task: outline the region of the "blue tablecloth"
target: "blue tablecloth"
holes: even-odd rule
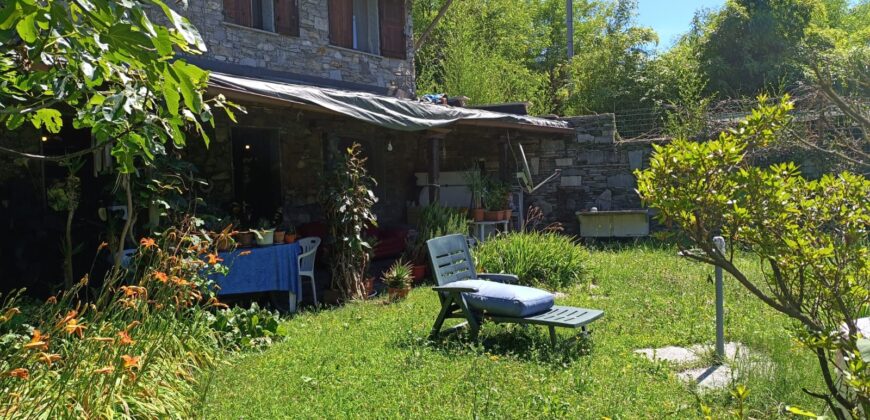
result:
[[[296,243],[245,249],[240,249],[230,252],[223,252],[218,255],[223,259],[223,263],[229,267],[228,275],[215,275],[213,279],[220,287],[219,295],[274,291],[291,291],[297,296],[297,302],[301,300],[301,282],[298,275],[298,267],[297,258],[301,251],[301,247]]]

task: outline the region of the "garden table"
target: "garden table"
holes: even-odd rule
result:
[[[232,251],[219,253],[219,257],[223,259],[223,264],[229,268],[227,275],[215,274],[212,279],[220,286],[219,295],[262,292],[285,291],[293,293],[296,298],[296,303],[301,302],[301,280],[298,274],[298,256],[301,252],[301,247],[296,243],[290,244],[280,244],[246,249],[242,248]]]
[[[498,221],[470,221],[469,223],[472,227],[472,235],[480,242],[484,242],[487,237],[495,233],[494,231],[487,235],[487,228],[499,229],[497,228],[500,227],[502,232],[508,232],[509,220],[500,220]]]

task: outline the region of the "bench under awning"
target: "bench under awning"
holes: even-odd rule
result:
[[[209,92],[223,95],[233,100],[276,104],[341,115],[391,129],[403,131],[421,131],[449,126],[454,124],[527,130],[566,134],[573,134],[573,130],[567,121],[503,113],[484,110],[438,105],[363,92],[325,88],[243,77],[212,71],[209,82]]]

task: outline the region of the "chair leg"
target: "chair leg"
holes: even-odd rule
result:
[[[470,336],[473,341],[477,340],[480,329],[480,321],[475,314],[471,311],[466,302],[464,298],[457,292],[454,294],[459,295],[453,298],[458,300],[461,308],[467,320],[470,330]]]
[[[317,300],[316,289],[316,283],[313,276],[309,278],[311,278],[311,283],[313,302],[313,303],[316,308],[318,304]]]
[[[555,328],[555,326],[550,325],[549,327],[548,325],[550,336],[551,344],[553,348],[555,348],[557,344],[557,336]]]
[[[452,304],[452,300],[448,298],[442,300],[442,307],[430,333],[430,339],[434,339],[438,336],[440,332],[447,315]]]

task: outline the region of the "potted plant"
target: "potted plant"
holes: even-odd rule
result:
[[[272,221],[272,225],[275,226],[275,230],[273,238],[273,242],[276,244],[281,244],[285,243],[285,238],[286,230],[284,227],[284,223],[283,210],[280,206],[275,212]]]
[[[262,218],[259,222],[259,229],[255,231],[256,238],[257,236],[256,242],[258,246],[266,246],[274,244],[274,236],[275,230],[272,224],[268,219]]]
[[[400,257],[383,275],[383,283],[387,286],[389,299],[393,301],[400,299],[405,298],[410,290],[412,278],[412,268],[410,264],[404,262]]]
[[[472,206],[471,213],[474,221],[480,221],[484,220],[484,215],[483,196],[486,189],[486,178],[481,174],[480,169],[473,165],[470,169],[463,174],[464,179],[472,195]]]
[[[296,230],[294,225],[290,224],[284,226],[284,243],[290,244],[295,242],[298,237]]]
[[[484,220],[489,221],[496,221],[501,220],[501,212],[503,208],[503,197],[501,193],[501,185],[496,181],[490,181],[485,196],[484,196],[486,208],[484,215]]]
[[[467,220],[464,211],[458,213],[456,210],[438,205],[425,206],[421,212],[420,219],[415,239],[411,242],[412,246],[407,250],[412,266],[412,272],[415,283],[421,282],[425,276],[425,272],[428,267],[426,260],[427,250],[426,241],[433,238],[451,234],[468,234]]]

